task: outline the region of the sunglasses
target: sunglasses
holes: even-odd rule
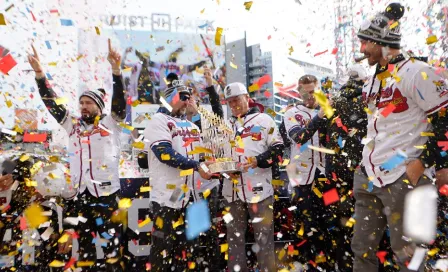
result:
[[[180,100],[185,102],[186,101],[187,101],[192,97],[188,94],[183,94],[182,92],[179,96],[179,98]]]

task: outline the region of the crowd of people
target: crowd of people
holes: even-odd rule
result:
[[[230,110],[229,124],[231,153],[227,161],[235,162],[236,169],[215,174],[210,169],[217,158],[205,149],[199,100],[190,87],[181,81],[176,56],[181,50],[173,53],[165,86],[159,79],[158,65],[143,54],[128,47],[123,57],[109,44],[108,60],[111,66],[113,85],[110,114],[106,114],[105,89],[87,90],[79,97],[80,116],[66,109],[48,81],[36,48],[28,60],[34,72],[39,93],[47,109],[68,135],[68,146],[55,150],[58,155],[42,162],[24,153],[12,160],[4,155],[0,180],[0,271],[325,271],[354,271],[377,272],[385,269],[385,262],[391,262],[390,268],[402,271],[435,271],[434,264],[417,254],[422,249],[434,248],[426,255],[442,257],[447,254],[445,214],[437,222],[442,226],[431,244],[409,236],[404,227],[406,196],[417,188],[428,186],[439,189],[439,209],[445,208],[448,191],[448,157],[446,151],[448,120],[448,78],[445,71],[436,70],[427,63],[401,50],[400,20],[406,10],[402,5],[394,3],[362,24],[358,34],[362,54],[375,72],[370,76],[360,64],[350,68],[348,81],[329,95],[321,91],[318,78],[313,75],[298,75],[300,102],[285,107],[283,121],[280,126],[253,101],[244,83],[234,82],[221,89],[204,61],[181,67],[188,72],[203,66],[206,89],[215,118],[226,119],[222,106],[226,104]],[[121,144],[119,134],[131,126],[125,123],[127,96],[152,103],[162,103],[158,112],[150,117],[142,137],[136,134],[135,141],[144,143],[146,155],[140,167],[149,168],[149,181],[138,190],[149,193],[149,201],[137,197],[133,200],[122,196],[119,172]],[[277,247],[275,224],[283,215],[274,209],[280,188],[289,191],[288,209],[294,215],[286,227],[294,239]],[[209,226],[193,238],[185,234],[192,227],[204,216],[209,218]],[[208,214],[195,217],[188,216],[205,198]],[[134,77],[126,85],[121,75],[124,66],[133,68]],[[135,64],[125,63],[126,55],[134,51],[141,62]],[[129,238],[128,231],[138,234],[145,229],[151,230],[140,239]],[[249,246],[246,232],[250,227],[254,244]],[[287,172],[287,182],[281,178],[282,168]],[[150,210],[143,217],[139,209]],[[390,244],[384,251],[380,250],[382,244]],[[256,262],[248,261],[255,254]],[[219,99],[221,90],[225,100]]]

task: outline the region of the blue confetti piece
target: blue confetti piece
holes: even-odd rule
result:
[[[249,174],[251,175],[255,173],[255,170],[253,168],[249,168],[248,171]]]
[[[45,43],[48,49],[52,49],[51,45],[49,41],[45,41]]]
[[[447,152],[445,151],[443,151],[440,153],[442,157],[443,157],[447,156]]]
[[[99,226],[103,224],[103,222],[102,218],[101,219],[100,217],[95,219],[96,221],[96,225]]]
[[[402,153],[404,152],[399,152],[384,163],[381,166],[382,169],[389,171],[397,167],[403,163],[404,163],[407,158],[406,154]]]
[[[198,26],[198,27],[202,29],[203,28],[207,27],[208,25],[208,23],[205,23],[205,24]]]
[[[338,140],[338,144],[342,149],[343,147],[342,138],[343,137],[339,136]]]
[[[33,32],[33,36],[36,37],[37,37],[37,33],[35,32]]]
[[[72,153],[68,153],[68,156],[74,156],[75,154],[71,152]]]
[[[253,133],[259,133],[261,130],[261,126],[255,126],[253,127],[252,127],[250,132]]]
[[[176,125],[179,127],[183,127],[188,128],[186,127],[191,127],[191,123],[189,122],[176,122]]]
[[[200,114],[197,114],[192,117],[192,122],[195,122],[200,120]]]
[[[122,132],[126,134],[129,134],[130,136],[131,132],[131,131],[125,128],[123,128]]]
[[[417,87],[416,89],[419,95],[422,100],[425,100],[423,96]]]
[[[374,185],[372,181],[369,181],[367,190],[368,192],[372,192],[373,191],[373,187]]]
[[[24,88],[26,85],[22,83],[21,85],[21,89],[25,89]]]
[[[48,73],[46,73],[47,79],[49,80],[53,80],[52,76]]]
[[[112,239],[114,237],[112,236],[106,232],[103,232],[101,235],[102,237],[108,240]]]
[[[188,240],[192,240],[199,236],[200,233],[205,232],[210,229],[211,225],[210,217],[210,213],[207,202],[206,200],[200,200],[187,208],[186,213],[186,220],[188,223],[186,230],[186,235]]]
[[[73,24],[72,20],[68,19],[60,19],[62,27],[63,26],[73,26]]]
[[[299,152],[304,152],[308,147],[309,143],[305,143],[307,144],[301,146],[299,150]]]
[[[169,103],[171,103],[175,96],[176,94],[177,96],[178,91],[177,93],[177,89],[174,89],[174,90],[168,98],[166,98],[166,101]]]

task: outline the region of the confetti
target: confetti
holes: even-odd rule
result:
[[[6,21],[4,16],[1,12],[0,14],[0,25],[6,25]]]
[[[50,264],[47,265],[50,267],[64,267],[65,265],[65,263],[57,260],[53,260]]]
[[[181,170],[179,175],[182,176],[188,176],[193,174],[194,170],[192,167],[191,169],[183,170]]]
[[[219,27],[217,27],[215,37],[215,44],[219,46],[221,45],[221,39],[223,31],[223,28]]]
[[[11,54],[9,54],[4,57],[0,59],[0,71],[4,74],[6,75],[12,69],[17,65],[17,63],[13,58]]]
[[[238,66],[236,65],[231,61],[230,62],[230,67],[234,69],[238,69]]]
[[[99,27],[95,26],[95,30],[98,36],[99,34],[100,36],[100,31]]]
[[[72,20],[68,19],[60,19],[61,25],[64,26],[73,26],[73,24]]]
[[[227,243],[225,244],[221,244],[220,247],[220,252],[223,253],[228,251],[228,244]]]
[[[24,214],[28,224],[31,228],[35,228],[39,227],[39,225],[47,221],[49,219],[45,216],[41,214],[44,212],[44,211],[40,205],[33,203],[30,206],[25,209]]]
[[[426,39],[426,44],[429,45],[433,44],[434,43],[438,42],[438,39],[436,35],[433,35],[429,37]]]
[[[397,153],[397,154],[390,158],[384,163],[381,166],[382,169],[390,171],[391,170],[397,167],[403,163],[404,163],[407,158],[407,156],[404,152],[399,150]]]
[[[393,103],[389,103],[381,112],[381,115],[385,117],[386,119],[396,108],[396,107]]]
[[[333,189],[326,191],[323,195],[324,205],[327,206],[338,201],[339,201],[339,196],[336,188],[333,188]]]
[[[426,72],[421,72],[421,75],[424,80],[427,80],[428,78],[428,76]]]
[[[210,212],[208,206],[207,201],[201,200],[189,206],[186,211],[186,218],[188,222],[188,225],[186,229],[186,235],[188,240],[192,240],[199,236],[200,232],[205,232],[210,229],[211,225],[210,216]]]
[[[258,84],[256,83],[254,85],[253,83],[250,87],[249,85],[248,91],[250,92],[253,92],[259,90],[260,88]]]
[[[118,207],[121,209],[127,209],[131,207],[132,205],[132,200],[128,198],[124,198],[119,200]]]
[[[253,3],[253,1],[248,1],[250,2],[245,2],[244,5],[246,10],[249,11]]]

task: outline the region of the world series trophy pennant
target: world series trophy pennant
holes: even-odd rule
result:
[[[201,116],[201,123],[202,131],[201,135],[203,140],[203,144],[205,148],[211,151],[212,159],[216,162],[207,166],[212,173],[230,173],[239,171],[238,168],[238,162],[234,161],[231,155],[232,145],[231,145],[233,133],[229,122],[202,107],[198,107],[198,110]]]

